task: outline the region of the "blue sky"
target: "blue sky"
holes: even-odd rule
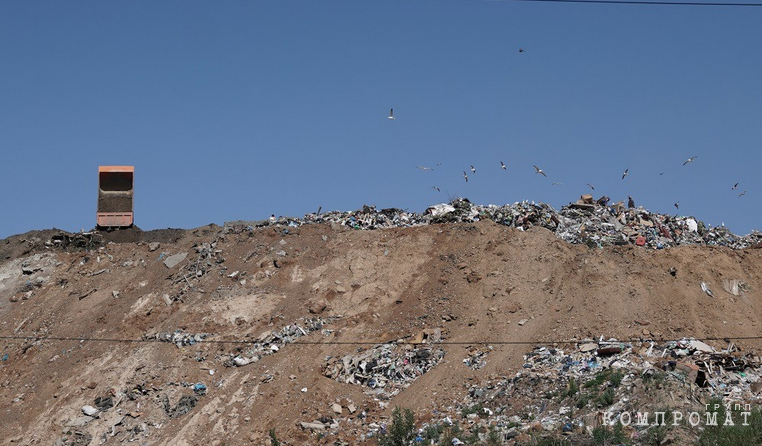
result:
[[[762,181],[757,173],[762,157],[762,8],[597,5],[464,0],[328,1],[0,2],[0,236],[53,227],[77,231],[95,226],[98,165],[136,165],[135,219],[140,228],[192,227],[238,219],[263,219],[272,214],[298,216],[317,210],[354,210],[365,204],[418,211],[456,195],[483,204],[503,204],[528,199],[563,206],[589,191],[586,182],[616,201],[632,195],[636,203],[654,211],[689,215],[743,234],[761,227]],[[461,173],[473,164],[477,171],[466,185]],[[534,174],[533,163],[547,172],[547,178]],[[693,164],[681,166],[689,156],[699,156]],[[418,165],[435,167],[434,171],[420,172]],[[386,119],[393,106],[397,120]]]

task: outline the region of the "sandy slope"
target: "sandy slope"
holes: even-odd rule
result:
[[[292,444],[310,444],[316,438],[297,424],[331,414],[331,402],[352,402],[360,408],[354,416],[344,412],[347,439],[363,408],[371,418],[387,414],[361,387],[335,382],[320,373],[327,356],[341,356],[369,346],[349,342],[384,342],[417,334],[423,328],[443,328],[447,342],[445,360],[394,398],[390,404],[414,408],[418,414],[450,404],[462,394],[466,382],[506,374],[521,366],[521,356],[536,342],[559,342],[603,335],[624,338],[644,337],[644,330],[658,338],[735,338],[760,334],[762,251],[689,246],[657,251],[628,246],[599,250],[565,243],[540,227],[523,232],[486,222],[369,231],[354,231],[322,224],[296,228],[268,227],[238,234],[222,234],[220,227],[131,234],[94,251],[48,248],[44,244],[56,231],[26,234],[0,241],[0,336],[41,336],[135,340],[161,332],[210,333],[209,340],[249,340],[308,316],[342,316],[330,325],[331,335],[315,332],[304,338],[314,344],[292,345],[245,367],[226,367],[224,363],[242,345],[207,342],[181,348],[168,343],[0,339],[0,355],[9,354],[0,367],[0,437],[8,444],[51,444],[64,437],[73,445],[72,431],[91,435],[91,445],[137,438],[149,444],[266,444],[267,429],[274,428]],[[81,416],[81,407],[112,390],[119,405],[81,428],[65,427]],[[188,413],[171,419],[163,409],[163,394],[173,407],[193,389],[172,383],[205,383],[209,390]],[[475,371],[463,366],[467,345],[493,344],[486,367]],[[217,242],[204,275],[189,275],[187,269],[199,259],[193,245]],[[743,297],[723,292],[722,279],[741,279],[751,287]],[[168,255],[188,252],[186,260],[170,269],[162,262]],[[130,401],[123,392],[140,385],[144,394]],[[759,341],[738,341],[740,347],[759,349]],[[698,284],[707,282],[716,297],[707,297]],[[502,341],[528,341],[529,345],[498,344]],[[160,247],[151,252],[148,242],[160,242]],[[178,299],[168,306],[163,295]]]

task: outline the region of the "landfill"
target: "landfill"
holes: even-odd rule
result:
[[[538,346],[525,354],[523,368],[512,376],[489,380],[471,385],[467,395],[444,410],[438,411],[422,430],[462,423],[465,432],[482,432],[478,438],[483,442],[489,429],[496,430],[502,440],[511,444],[528,442],[531,436],[541,434],[567,437],[570,441],[587,438],[607,420],[616,420],[625,412],[634,414],[650,410],[653,422],[653,412],[662,408],[642,406],[649,399],[642,394],[664,391],[672,407],[700,407],[711,398],[718,398],[729,407],[758,406],[762,401],[762,358],[752,353],[742,353],[730,342],[725,349],[716,349],[699,340],[689,338],[657,344],[654,340],[631,343],[602,338],[579,340],[570,351],[550,346]],[[624,430],[634,444],[646,444],[654,424],[638,425],[634,422]],[[378,435],[383,426],[369,426],[367,437]]]
[[[482,220],[490,220],[496,223],[523,230],[539,226],[554,232],[556,236],[570,243],[600,248],[615,245],[635,245],[655,249],[660,249],[683,245],[725,246],[734,249],[742,249],[762,243],[762,231],[753,231],[745,236],[735,235],[723,226],[713,227],[692,217],[654,213],[642,207],[627,208],[620,202],[610,205],[607,196],[594,201],[591,195],[583,195],[580,199],[558,210],[542,202],[524,201],[503,205],[476,205],[463,198],[431,206],[422,213],[409,212],[395,208],[377,209],[373,206],[365,206],[361,209],[349,212],[336,211],[306,214],[303,218],[282,217],[258,221],[237,221],[225,223],[223,233],[239,233],[260,227],[273,226],[298,227],[305,224],[324,223],[339,225],[359,230],[370,230],[395,227],[409,227],[445,223],[470,223]]]

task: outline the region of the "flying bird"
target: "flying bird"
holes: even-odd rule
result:
[[[628,176],[628,173],[629,169],[628,168],[623,172],[622,179],[622,180],[626,177]]]
[[[501,161],[500,160],[501,168],[504,170],[506,170],[506,165]]]
[[[736,190],[738,187],[739,183],[737,183],[739,182],[735,183],[731,190]]]
[[[674,205],[679,211],[679,201],[677,202],[675,202]]]
[[[391,110],[390,108],[390,112],[388,118],[388,119],[393,120],[395,119],[393,111],[393,107]]]
[[[440,192],[440,189],[436,186],[432,186],[432,189],[437,190],[435,191]]]
[[[465,171],[463,171],[463,176],[465,180],[465,182],[468,182],[468,177]]]
[[[475,174],[476,170],[473,165],[470,165],[470,170],[473,171],[471,172]]]
[[[533,166],[536,172],[534,173],[539,174],[541,174],[546,177],[547,177],[546,173],[541,169],[538,166],[534,165]]]
[[[432,171],[435,169],[433,168],[422,166],[418,165],[420,166],[416,166],[417,168],[422,170],[423,171]]]
[[[747,191],[745,190],[739,194],[738,197],[744,196],[745,195]]]
[[[522,53],[526,51],[522,48],[519,48],[519,53]]]
[[[595,188],[592,184],[588,183],[586,183],[588,187],[589,186],[592,189],[590,190],[595,190]]]
[[[552,185],[563,185],[563,182],[553,182]]]
[[[684,166],[689,163],[692,163],[697,157],[698,156],[693,156],[689,158],[683,163],[683,167]]]

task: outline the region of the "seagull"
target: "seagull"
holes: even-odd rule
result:
[[[679,201],[677,202],[675,202],[674,205],[679,211]]]
[[[388,118],[388,119],[393,120],[395,119],[393,112],[393,107],[391,110],[390,108],[390,112]]]
[[[588,183],[586,183],[588,187],[589,186],[591,189],[591,190],[595,190],[594,186],[592,184]]]
[[[475,174],[476,170],[473,165],[470,165],[470,170],[473,171],[471,172]]]
[[[731,190],[736,190],[738,187],[739,183],[737,182],[732,188]]]
[[[500,160],[501,168],[504,170],[506,170],[506,168],[505,164],[501,161]]]
[[[552,185],[563,185],[563,182],[553,182]]]
[[[548,177],[547,176],[544,171],[535,165],[533,165],[534,168],[536,172],[534,173],[539,174],[541,174],[546,177]]]
[[[661,177],[664,173],[665,172],[660,172],[659,174]]]
[[[519,53],[523,53],[525,50],[523,48],[519,48]]]
[[[622,176],[622,181],[627,175],[628,177],[628,172],[629,170],[630,169],[626,168]]]
[[[692,163],[697,157],[698,156],[693,156],[689,158],[683,163],[683,167],[684,166],[689,163]]]
[[[422,166],[418,165],[420,166],[416,166],[417,168],[422,170],[423,171],[432,171],[435,169],[433,168]]]
[[[437,190],[435,191],[440,192],[440,189],[436,186],[432,186],[432,189]]]
[[[743,192],[738,195],[738,197],[744,196],[745,195],[747,191],[745,189]]]
[[[463,171],[463,176],[465,180],[465,182],[468,182],[468,177],[465,171]]]

